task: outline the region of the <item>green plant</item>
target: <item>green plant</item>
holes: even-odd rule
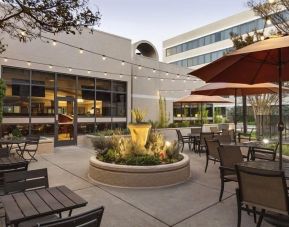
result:
[[[169,117],[166,111],[166,100],[165,98],[160,96],[159,101],[159,126],[160,128],[164,128],[168,126],[169,121]]]
[[[115,142],[113,139],[114,138],[105,138],[104,136],[100,136],[92,139],[92,143],[95,149],[98,153],[102,154],[106,153],[109,149],[114,149],[116,147]]]
[[[137,156],[132,156],[134,155],[130,156],[124,161],[124,164],[129,165],[137,165],[144,166],[157,165],[161,164],[161,161],[159,157],[149,155]]]
[[[154,131],[151,131],[149,135],[148,140],[146,146],[147,150],[154,155],[158,154],[164,149],[165,141],[163,135],[158,132]]]
[[[220,123],[223,123],[224,119],[221,113],[221,108],[217,108],[219,107],[215,108],[214,115],[214,123],[218,123],[216,124]]]
[[[206,107],[206,105],[202,105],[198,107],[197,117],[198,121],[202,124],[203,123],[208,123],[208,111]]]
[[[183,122],[178,123],[178,127],[189,127],[190,126],[190,122],[188,121],[181,121]]]
[[[176,142],[178,141],[174,141],[173,143],[168,146],[166,146],[166,154],[167,158],[171,160],[174,159],[179,159],[180,155],[180,147],[178,143]]]
[[[22,137],[22,134],[20,130],[16,127],[16,128],[13,129],[11,133],[13,137],[18,138]]]
[[[141,124],[142,123],[144,119],[147,114],[147,113],[139,108],[135,108],[131,111],[132,113],[132,117],[135,121],[137,124]]]

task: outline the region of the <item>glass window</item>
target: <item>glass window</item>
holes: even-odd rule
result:
[[[188,42],[188,50],[190,50],[194,48],[193,45],[193,41],[189,41],[191,42]]]
[[[116,122],[112,123],[112,129],[126,129],[127,127],[126,122]]]
[[[192,44],[194,49],[199,47],[199,43],[198,40],[194,40],[193,42],[192,40]]]
[[[199,47],[205,46],[204,45],[205,41],[204,37],[200,38],[199,38],[198,42],[199,40]]]
[[[34,135],[47,135],[51,136],[54,135],[54,124],[47,124],[43,123],[45,124],[32,124],[31,127],[31,134]]]
[[[95,124],[93,123],[78,123],[78,130],[77,128],[78,134],[86,134],[93,133],[94,131]]]
[[[111,129],[111,123],[96,123],[95,127],[96,131],[102,131],[106,130]]]
[[[188,67],[194,66],[193,65],[193,58],[189,58],[188,61]]]
[[[194,66],[199,64],[198,59],[198,57],[194,57],[193,59],[192,57],[193,65]]]
[[[95,111],[94,105],[95,95],[94,82],[94,78],[91,78],[79,77],[78,80],[77,103],[78,111],[78,115],[81,116],[94,116],[94,109]]]
[[[2,130],[3,136],[11,134],[14,129],[17,128],[18,128],[22,136],[27,136],[29,133],[29,124],[2,124]]]
[[[210,63],[211,61],[211,54],[209,53],[210,54],[206,54],[205,57],[205,63]]]
[[[111,89],[111,81],[109,80],[100,79],[96,79],[96,90],[110,91]]]
[[[184,52],[188,50],[188,43],[184,43],[183,45],[182,43],[182,49],[183,51],[181,52]]]
[[[96,93],[95,108],[95,116],[98,117],[107,117],[111,116],[111,93],[109,92],[101,92],[97,91]]]
[[[31,86],[31,115],[34,116],[54,116],[54,81],[55,77],[52,73],[36,71],[32,71]]]
[[[205,45],[209,45],[211,42],[211,36],[206,36],[205,39]]]
[[[112,87],[112,91],[115,92],[126,92],[127,88],[126,90],[126,82],[118,81],[113,81]]]
[[[178,45],[177,48],[177,53],[181,53],[183,50],[182,49],[182,45]]]
[[[204,55],[200,55],[202,56],[198,56],[198,62],[200,65],[205,63],[205,60]]]
[[[74,76],[66,75],[62,74],[58,74],[57,77],[57,96],[62,97],[75,97],[76,85],[76,77]]]
[[[221,41],[221,32],[217,32],[216,34],[215,32],[215,42]]]
[[[126,94],[120,94],[114,93],[116,94],[112,94],[112,116],[119,117],[126,117],[126,101],[127,99]]]

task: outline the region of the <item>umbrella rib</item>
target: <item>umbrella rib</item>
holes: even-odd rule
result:
[[[269,51],[266,53],[266,57],[262,60],[260,65],[255,74],[252,80],[251,79],[251,84],[253,84],[258,75],[260,71],[267,59],[271,51]]]

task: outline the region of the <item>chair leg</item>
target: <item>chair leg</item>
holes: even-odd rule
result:
[[[183,141],[182,144],[181,153],[183,153],[184,145]]]
[[[242,216],[241,209],[241,205],[239,192],[240,191],[236,190],[237,205],[238,213],[238,218],[237,227],[241,227],[241,214]]]
[[[256,227],[260,227],[262,223],[264,214],[265,212],[265,210],[262,210],[258,220],[258,222],[256,226]]]
[[[206,155],[206,160],[205,173],[206,173],[208,165],[209,159],[208,155]]]
[[[221,177],[221,189],[220,191],[219,202],[223,201],[222,200],[222,198],[224,190],[224,180],[222,175]]]

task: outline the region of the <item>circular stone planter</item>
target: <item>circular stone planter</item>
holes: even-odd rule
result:
[[[89,173],[89,177],[93,180],[106,185],[122,187],[134,187],[138,188],[151,187],[160,187],[174,185],[182,183],[186,181],[190,176],[190,162],[188,156],[184,154],[182,154],[184,158],[180,161],[175,163],[152,166],[137,166],[119,165],[115,164],[107,163],[100,161],[94,157],[90,157]]]

